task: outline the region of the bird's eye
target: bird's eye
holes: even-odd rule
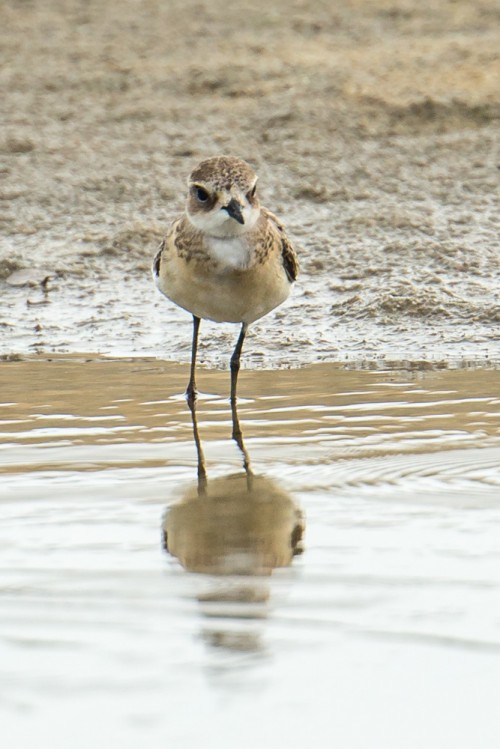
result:
[[[254,197],[256,192],[257,184],[255,184],[252,189],[248,192],[247,197],[250,199]]]
[[[205,188],[201,187],[197,186],[199,187],[195,187],[195,192],[197,199],[201,202],[205,202],[207,201],[209,197],[209,193],[208,192]]]

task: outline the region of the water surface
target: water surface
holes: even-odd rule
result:
[[[497,536],[500,518],[500,384],[494,369],[432,369],[350,370],[334,364],[278,372],[242,371],[238,414],[243,441],[232,440],[234,425],[227,398],[229,382],[227,372],[201,371],[196,433],[182,392],[187,378],[186,367],[155,362],[71,359],[5,362],[0,365],[1,420],[0,445],[0,640],[2,733],[9,747],[25,746],[35,736],[40,747],[165,746],[251,747],[272,745],[298,747],[320,735],[339,747],[497,747],[500,734],[500,555]]]

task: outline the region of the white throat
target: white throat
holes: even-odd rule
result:
[[[219,237],[209,236],[205,237],[205,245],[210,255],[218,264],[222,270],[243,270],[249,267],[251,263],[253,255],[251,251],[249,243],[244,235],[229,237]]]

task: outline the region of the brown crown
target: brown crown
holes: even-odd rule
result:
[[[244,191],[248,190],[253,184],[256,178],[256,174],[247,162],[233,156],[217,156],[201,161],[190,174],[189,181],[194,182],[208,183],[217,190],[225,189],[229,189],[231,185],[237,184]]]

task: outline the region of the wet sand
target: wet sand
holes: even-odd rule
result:
[[[285,220],[301,254],[302,276],[288,305],[262,321],[248,344],[248,366],[294,366],[316,361],[379,359],[499,359],[498,327],[499,215],[498,211],[499,13],[494,0],[417,3],[358,0],[340,4],[276,1],[261,8],[215,0],[209,4],[126,0],[106,3],[53,0],[49,2],[8,2],[0,10],[0,41],[3,51],[0,91],[6,124],[0,142],[0,217],[1,355],[85,351],[117,355],[150,355],[185,361],[188,355],[189,319],[154,294],[149,277],[149,263],[167,222],[182,208],[185,176],[200,157],[229,151],[249,160],[260,173],[263,201]],[[210,367],[226,363],[235,330],[211,325],[201,359]]]

